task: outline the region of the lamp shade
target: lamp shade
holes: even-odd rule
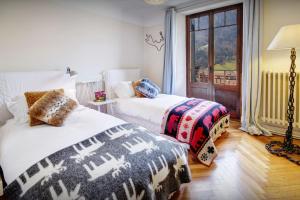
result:
[[[296,24],[294,25],[289,25],[281,27],[280,29],[269,45],[267,49],[270,50],[280,50],[296,48],[300,48],[300,24]]]

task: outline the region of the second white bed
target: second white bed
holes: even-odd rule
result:
[[[187,99],[188,98],[184,97],[173,95],[159,94],[155,99],[143,98],[134,97],[130,98],[120,98],[114,99],[117,101],[112,105],[113,113],[115,116],[132,123],[136,123],[142,125],[148,129],[155,132],[159,133],[163,117],[166,111],[171,107]]]

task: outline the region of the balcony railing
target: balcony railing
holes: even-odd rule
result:
[[[215,71],[214,76],[214,84],[229,85],[236,85],[237,83],[237,76],[236,71],[229,71],[225,70],[227,71]],[[195,79],[199,82],[202,82],[207,83],[209,79],[209,75],[204,72],[200,72],[199,74],[198,72],[198,78]]]

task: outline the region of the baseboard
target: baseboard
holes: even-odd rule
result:
[[[286,129],[288,127],[279,126],[281,125],[276,125],[269,123],[261,122],[261,125],[266,128],[272,132],[272,134],[283,136],[285,135]],[[294,128],[293,131],[293,138],[298,139],[300,139],[300,129],[298,128]]]

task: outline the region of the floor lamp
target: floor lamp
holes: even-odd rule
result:
[[[293,162],[300,165],[300,146],[293,144],[293,133],[294,113],[295,109],[294,104],[294,94],[296,78],[296,74],[295,70],[296,66],[295,62],[296,58],[296,49],[300,47],[300,24],[295,24],[297,25],[292,25],[284,26],[280,29],[268,47],[268,50],[290,50],[291,54],[290,58],[291,60],[291,64],[289,74],[289,89],[288,104],[287,115],[288,127],[285,134],[284,142],[276,141],[271,141],[270,143],[266,144],[266,148],[269,152],[278,156],[284,157]]]

